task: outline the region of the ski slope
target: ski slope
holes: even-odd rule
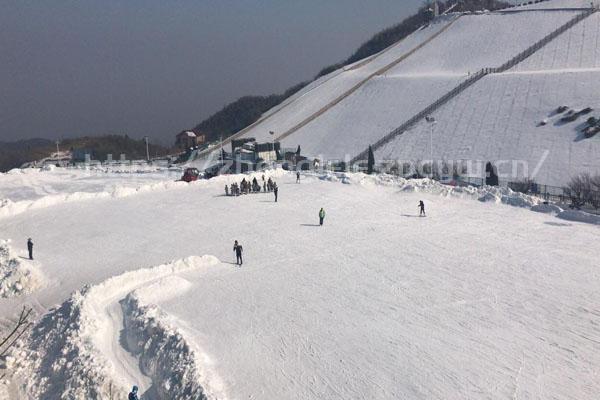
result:
[[[413,50],[442,32],[450,26],[457,16],[445,16],[426,27],[415,32],[391,47],[368,59],[352,64],[321,78],[299,92],[283,104],[268,112],[259,121],[243,131],[242,137],[254,137],[260,142],[272,141],[273,137],[268,132],[273,131],[277,137],[316,113],[326,106],[354,88],[370,76],[410,54]]]
[[[482,68],[500,65],[575,15],[571,10],[552,13],[550,18],[543,13],[497,13],[478,15],[463,15],[444,33],[412,56],[400,63],[385,74],[370,81],[355,93],[315,121],[284,140],[284,145],[290,148],[300,144],[305,153],[320,156],[326,159],[343,159],[347,155],[355,155],[451,90],[468,77]],[[506,30],[506,26],[523,27],[519,29]],[[526,23],[533,20],[534,29]]]
[[[511,180],[540,170],[534,178],[539,182],[550,185],[561,186],[567,183],[572,176],[583,172],[600,173],[600,137],[585,139],[581,131],[588,116],[599,116],[600,104],[597,98],[600,76],[600,55],[597,45],[600,41],[600,15],[595,13],[561,35],[520,64],[506,73],[488,75],[433,114],[438,123],[433,128],[424,121],[375,152],[378,159],[429,159],[432,152],[435,159],[465,159],[489,161],[510,160],[523,160],[527,165],[527,169],[520,166],[513,176],[511,163],[505,163],[498,168],[509,174]],[[577,110],[592,107],[594,111],[572,123],[564,124],[558,122],[561,116],[553,113],[561,104]],[[549,123],[544,126],[537,126],[544,119]],[[433,138],[433,148],[430,134]]]
[[[576,16],[590,8],[590,2],[575,0],[554,0],[493,12],[445,15],[383,52],[321,78],[283,104],[268,112],[261,120],[239,133],[242,137],[254,137],[260,142],[281,140],[285,148],[301,147],[304,155],[329,160],[349,160],[447,93],[480,69],[500,66]],[[552,125],[533,130],[537,123],[548,118],[553,109],[563,104],[576,108],[594,107],[596,89],[600,35],[600,14],[596,13],[577,24],[513,68],[510,73],[528,73],[528,76],[487,76],[439,110],[433,139],[440,141],[431,146],[430,128],[422,123],[376,152],[377,161],[394,160],[411,161],[446,158],[525,163],[530,173],[540,166],[536,179],[543,184],[561,186],[567,183],[570,177],[583,171],[594,172],[600,168],[596,139],[580,141],[579,128]],[[520,172],[509,177],[512,181],[524,175]]]
[[[515,66],[514,71],[538,71],[543,72],[547,71],[584,70],[588,69],[593,70],[600,68],[600,13],[595,13],[570,29],[541,49],[522,63]]]
[[[600,388],[595,372],[600,366],[600,333],[595,322],[600,314],[596,257],[600,235],[599,226],[557,219],[554,215],[529,211],[540,200],[501,189],[451,189],[432,182],[357,175],[305,175],[297,185],[293,174],[275,170],[267,173],[280,183],[279,203],[274,203],[271,194],[255,194],[235,198],[222,196],[224,184],[242,180],[242,176],[227,176],[180,186],[168,186],[123,197],[98,197],[54,205],[2,218],[2,239],[11,239],[15,256],[25,253],[23,237],[33,236],[37,265],[49,279],[48,284],[28,295],[0,300],[0,315],[8,319],[22,303],[32,304],[42,316],[25,348],[10,357],[9,364],[20,372],[13,378],[13,393],[32,394],[37,398],[107,397],[108,389],[121,396],[131,384],[139,383],[145,399],[188,398],[185,393],[206,393],[210,399],[391,398],[490,399],[521,398],[594,399]],[[243,268],[234,267],[232,245],[236,238],[245,248]],[[35,176],[36,186],[57,179],[53,170]],[[427,218],[417,217],[417,201],[426,201]],[[327,213],[324,227],[318,227],[317,211],[323,206]],[[73,177],[63,172],[65,188]]]

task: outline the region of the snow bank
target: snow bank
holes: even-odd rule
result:
[[[219,262],[214,256],[188,258],[153,268],[147,268],[125,273],[107,280],[100,284],[77,291],[58,308],[48,312],[34,328],[21,350],[14,350],[11,360],[21,383],[21,393],[38,398],[125,398],[131,382],[124,382],[123,377],[116,374],[111,355],[103,346],[111,334],[106,307],[112,302],[119,301],[140,286],[182,272],[209,267]],[[156,322],[155,315],[150,308],[137,308],[133,295],[127,300],[125,309],[134,314],[125,316],[131,329],[144,326],[145,331],[136,336],[141,340],[148,338],[148,343],[138,343],[146,350],[152,348],[156,350],[156,363],[160,363],[159,376],[151,376],[165,392],[170,394],[168,398],[186,399],[191,398],[203,398],[202,378],[191,361],[192,354],[181,335]],[[177,376],[196,379],[193,384],[187,379],[179,385],[164,383],[159,379]],[[141,360],[147,365],[153,364],[150,354]],[[155,346],[160,343],[168,347],[159,351]],[[184,356],[177,358],[176,348]],[[130,337],[139,330],[129,332]],[[185,392],[193,388],[193,392]]]
[[[64,193],[53,195],[49,195],[33,200],[12,201],[9,199],[0,199],[0,218],[9,217],[32,210],[44,208],[64,203],[69,203],[93,199],[116,198],[128,197],[136,194],[157,191],[162,191],[180,187],[184,187],[188,185],[186,182],[176,181],[165,181],[136,187],[116,186],[110,191],[92,192],[84,192]]]
[[[140,299],[144,298],[136,291],[128,296],[122,304],[125,321],[125,338],[131,351],[139,357],[141,368],[144,374],[152,378],[154,392],[159,398],[170,399],[190,399],[225,398],[220,395],[223,386],[221,380],[202,367],[211,363],[207,356],[201,357],[201,352],[186,341],[185,336],[174,324],[168,322],[169,317],[154,304],[147,305]]]
[[[553,204],[538,204],[540,205],[533,206],[531,209],[532,211],[537,212],[551,214],[558,214],[562,212],[562,208],[559,207]]]
[[[582,211],[574,210],[566,210],[557,214],[557,217],[561,219],[570,221],[587,223],[596,225],[600,225],[600,215],[589,214]]]
[[[0,297],[7,298],[30,293],[43,286],[45,280],[43,275],[35,262],[31,261],[21,261],[13,256],[13,252],[9,244],[10,240],[0,240]]]
[[[379,174],[369,175],[362,173],[335,173],[327,172],[318,177],[323,180],[336,181],[348,184],[356,184],[364,186],[378,185],[398,187],[401,192],[418,192],[450,197],[470,198],[478,200],[482,202],[489,202],[505,204],[520,207],[531,207],[542,203],[542,200],[536,197],[512,191],[510,188],[490,186],[475,187],[473,186],[449,186],[428,178],[420,179],[407,179],[385,174]]]

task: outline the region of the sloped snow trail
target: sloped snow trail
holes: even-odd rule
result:
[[[114,368],[114,372],[116,376],[120,376],[124,382],[138,385],[141,389],[140,394],[143,395],[146,390],[152,386],[152,382],[150,378],[142,373],[139,366],[139,360],[124,347],[123,338],[124,332],[123,313],[121,308],[120,301],[130,292],[126,290],[107,300],[107,304],[100,314],[102,330],[99,331],[98,339],[102,339],[97,342],[99,350],[104,354],[108,356]],[[144,399],[152,400],[151,397],[144,396]]]

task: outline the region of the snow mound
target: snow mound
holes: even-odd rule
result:
[[[206,388],[210,387],[222,390],[222,385],[219,379],[202,370],[201,366],[211,362],[208,358],[200,359],[200,352],[187,342],[183,333],[172,324],[168,322],[168,316],[155,305],[144,305],[139,295],[135,292],[127,296],[122,304],[125,321],[125,332],[128,348],[139,357],[141,368],[145,375],[152,377],[154,383],[154,391],[159,398],[170,399],[196,399],[221,398],[216,394],[208,394]],[[200,384],[209,381],[209,385]]]
[[[50,172],[55,170],[56,168],[56,166],[52,164],[46,164],[40,169],[43,171],[50,171]]]
[[[531,209],[532,211],[537,212],[549,214],[558,214],[562,212],[563,210],[559,207],[555,205],[551,204],[538,204],[540,205],[533,206]]]
[[[566,210],[557,214],[557,217],[561,219],[570,221],[587,223],[596,225],[600,225],[600,215],[596,215],[587,213],[582,211],[574,210]]]
[[[363,173],[334,173],[326,172],[319,178],[323,180],[334,181],[365,186],[379,185],[393,187],[398,187],[401,192],[419,192],[449,197],[471,198],[484,202],[490,202],[526,208],[534,206],[542,203],[542,199],[514,191],[509,188],[502,187],[488,186],[477,187],[471,186],[449,186],[428,178],[418,179],[407,179],[385,174],[368,175]]]
[[[45,280],[43,275],[35,263],[31,261],[27,261],[23,262],[14,257],[9,240],[0,240],[0,297],[7,298],[31,293],[41,287],[42,287]]]
[[[110,303],[128,297],[123,308],[129,313],[123,315],[130,330],[126,333],[129,339],[137,339],[137,344],[145,351],[140,358],[147,371],[156,375],[150,375],[160,392],[169,394],[165,398],[190,399],[204,399],[203,379],[193,361],[194,354],[181,334],[157,320],[158,316],[155,307],[141,307],[133,295],[126,297],[136,288],[178,273],[210,267],[219,262],[214,256],[192,257],[155,267],[128,272],[109,279],[98,285],[85,287],[75,293],[59,307],[46,314],[35,326],[21,349],[14,350],[12,356],[21,385],[21,392],[34,398],[62,398],[66,399],[93,398],[126,398],[131,382],[125,382],[123,377],[117,374],[109,350],[103,347],[107,336],[111,334],[106,309]]]
[[[53,195],[49,195],[33,200],[24,200],[14,202],[8,199],[0,199],[0,218],[9,217],[32,210],[44,208],[65,203],[70,203],[94,199],[115,198],[121,198],[154,191],[162,191],[174,188],[187,186],[189,184],[181,181],[167,181],[143,185],[136,187],[115,186],[112,190],[108,191],[92,192],[85,192],[65,193]]]

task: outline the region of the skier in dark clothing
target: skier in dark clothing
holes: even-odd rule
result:
[[[128,396],[128,400],[139,400],[138,393],[138,388],[137,386],[133,386],[132,390],[129,394]]]
[[[321,225],[322,227],[324,220],[325,216],[325,212],[323,208],[321,208],[319,212],[320,227]]]
[[[242,255],[243,251],[243,247],[240,244],[239,245],[237,240],[235,240],[233,248],[233,250],[236,254],[236,264],[241,266],[243,264]]]
[[[278,187],[275,183],[274,186],[274,187],[273,191],[274,189],[275,202],[277,202],[278,196]]]
[[[421,199],[418,206],[420,210],[419,216],[426,216],[425,211],[425,206],[423,201]]]
[[[301,172],[297,171],[296,178],[297,178],[296,183],[300,183],[300,173]]]
[[[31,238],[29,238],[27,242],[27,246],[29,255],[29,259],[32,260],[33,260],[33,243]]]

